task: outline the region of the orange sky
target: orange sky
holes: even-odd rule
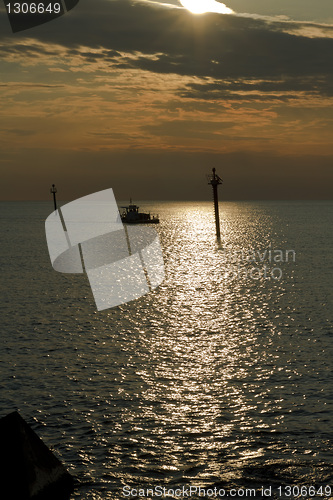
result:
[[[205,187],[205,175],[214,165],[225,181],[224,196],[228,199],[326,199],[331,197],[333,145],[333,103],[332,70],[329,66],[333,49],[333,25],[295,21],[269,21],[216,14],[194,16],[182,9],[158,7],[149,4],[113,1],[109,3],[97,2],[94,16],[89,16],[87,3],[83,2],[69,14],[46,25],[12,35],[3,12],[1,19],[0,137],[2,178],[1,199],[48,199],[49,185],[55,182],[63,199],[72,199],[96,190],[112,187],[118,199],[126,199],[135,192],[136,199],[209,199],[210,193]]]

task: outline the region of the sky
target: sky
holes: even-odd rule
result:
[[[79,4],[67,14],[46,24],[13,34],[4,7],[0,4],[0,200],[48,200],[50,185],[56,183],[59,200],[69,200],[112,187],[117,200],[210,200],[211,194],[205,177],[214,166],[224,182],[220,190],[220,200],[255,200],[332,199],[333,180],[333,0],[224,0],[231,14],[216,13],[192,14],[178,1],[80,0]]]

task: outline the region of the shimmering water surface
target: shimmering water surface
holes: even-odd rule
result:
[[[52,210],[52,204],[44,202],[1,203],[1,270],[3,283],[1,369],[1,417],[17,409],[76,478],[75,499],[126,499],[123,488],[189,487],[241,489],[234,498],[245,498],[245,488],[257,489],[256,498],[263,498],[260,488],[272,488],[271,498],[329,498],[333,495],[319,487],[333,486],[333,395],[332,350],[333,336],[332,291],[333,206],[331,202],[281,202],[221,203],[221,245],[217,245],[211,203],[145,203],[141,206],[159,214],[161,222],[156,228],[159,233],[164,255],[167,278],[154,292],[130,303],[97,313],[86,276],[55,273],[50,265],[44,234],[44,220]],[[287,486],[315,485],[317,493],[288,494]],[[253,250],[260,253],[250,262]]]

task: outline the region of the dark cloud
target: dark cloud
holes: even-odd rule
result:
[[[324,76],[320,78],[312,76],[306,77],[290,77],[282,76],[282,77],[269,80],[216,80],[213,82],[204,82],[187,84],[185,90],[180,91],[179,95],[184,98],[191,98],[207,100],[221,100],[225,99],[232,100],[242,100],[246,101],[250,100],[263,101],[281,101],[285,102],[290,100],[297,99],[302,95],[317,97],[321,95],[329,96],[333,96],[333,81],[329,78]]]
[[[1,82],[0,87],[10,88],[10,89],[14,88],[18,88],[22,89],[27,88],[52,88],[50,89],[57,88],[63,88],[64,86],[65,85],[51,84],[30,83],[25,82],[15,83],[10,82],[12,83],[2,83]]]
[[[2,101],[3,132],[1,161],[6,168],[2,188],[5,198],[38,196],[47,196],[50,179],[55,179],[64,199],[74,199],[112,184],[118,200],[134,192],[137,197],[150,199],[153,192],[157,199],[209,198],[210,193],[204,177],[216,165],[225,182],[221,196],[232,199],[309,198],[331,198],[332,174],[332,113],[328,96],[333,96],[333,27],[316,24],[213,14],[194,16],[186,11],[125,0],[80,0],[79,5],[67,15],[26,32],[12,34],[5,12],[0,13],[0,58],[5,59],[1,91],[7,96]]]
[[[6,129],[8,130],[3,130],[0,132],[10,134],[15,136],[22,137],[34,135],[36,134],[36,131],[32,130],[20,129]]]
[[[328,37],[329,32],[333,37],[333,27],[311,23],[277,22],[242,17],[213,14],[194,16],[182,9],[169,8],[125,0],[108,1],[104,0],[81,0],[80,5],[68,15],[53,22],[29,31],[29,37],[45,43],[50,42],[62,45],[70,56],[80,55],[88,63],[103,61],[122,69],[133,68],[161,74],[174,74],[201,78],[201,82],[192,84],[182,93],[182,97],[211,98],[238,98],[238,92],[247,92],[248,98],[260,99],[260,93],[266,93],[269,99],[286,100],[297,96],[284,93],[306,92],[312,94],[332,95],[333,67],[332,63],[333,39]],[[37,58],[40,54],[51,55],[55,53],[47,46],[41,47],[24,41],[23,35],[19,34],[11,37],[11,42],[6,41],[2,46],[3,55],[13,54]],[[314,29],[321,33],[321,37],[301,35],[303,28],[308,34]],[[250,80],[263,80],[259,84]],[[101,49],[97,54],[94,50]]]

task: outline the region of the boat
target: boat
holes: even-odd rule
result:
[[[145,213],[139,212],[139,206],[132,204],[132,200],[130,200],[130,204],[127,206],[122,206],[123,211],[121,215],[121,222],[129,224],[155,224],[159,223],[159,219],[157,215],[152,215],[149,213]]]

